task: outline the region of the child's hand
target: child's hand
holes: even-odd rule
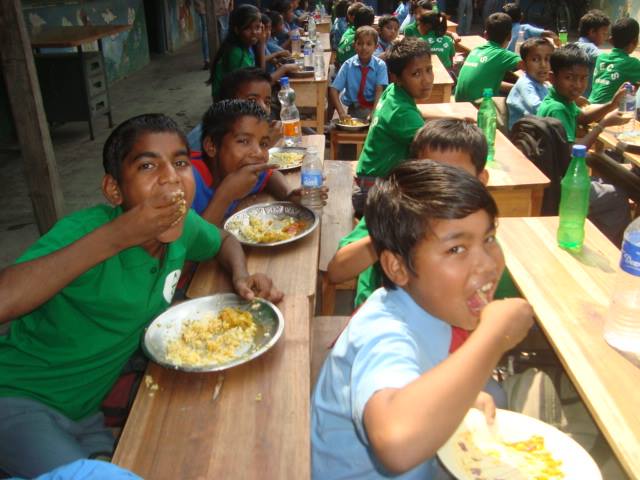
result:
[[[299,64],[293,63],[289,64],[285,64],[280,68],[282,68],[284,73],[286,74],[294,72],[299,72],[300,69],[298,65]]]
[[[291,191],[287,197],[287,200],[293,202],[300,204],[302,196],[302,186]],[[321,197],[323,206],[327,204],[329,188],[326,186],[322,186],[320,190],[321,192]],[[326,180],[325,176],[322,178]]]
[[[486,420],[489,425],[493,424],[495,420],[496,410],[496,406],[492,396],[487,393],[481,390],[476,398],[473,407],[477,408],[483,412]]]
[[[338,112],[340,122],[344,122],[343,123],[351,119],[350,115],[343,111],[342,113]]]
[[[506,351],[516,346],[525,337],[533,323],[534,310],[526,300],[519,298],[509,298],[511,299],[498,300],[490,302],[481,312],[481,318],[478,330],[490,329],[490,334],[499,337],[501,350]]]
[[[455,43],[457,43],[461,42],[461,38],[457,33],[453,32],[451,32],[451,36]]]
[[[258,273],[240,278],[234,278],[233,281],[234,288],[240,296],[247,300],[253,300],[256,296],[275,303],[279,302],[283,297],[283,292],[274,287],[271,279],[263,273]]]
[[[266,163],[257,163],[243,166],[238,170],[228,175],[224,179],[220,187],[231,196],[233,200],[241,198],[249,194],[257,182],[260,174],[264,171],[274,168],[273,166]]]
[[[600,125],[604,128],[612,126],[622,125],[625,124],[631,120],[631,117],[626,117],[621,116],[617,110],[616,110],[609,113],[601,120]]]

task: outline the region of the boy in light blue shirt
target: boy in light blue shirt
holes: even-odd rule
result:
[[[503,12],[509,15],[512,20],[512,30],[511,39],[507,47],[508,50],[515,52],[517,40],[518,40],[520,31],[524,32],[524,41],[530,38],[539,37],[551,38],[556,45],[560,44],[558,36],[555,32],[524,23],[521,23],[523,16],[522,11],[519,5],[515,3],[509,3],[503,6]]]
[[[531,38],[523,43],[520,50],[520,55],[524,63],[525,74],[520,77],[510,92],[506,101],[508,109],[508,125],[509,131],[519,119],[526,115],[535,115],[539,106],[549,91],[546,83],[549,77],[550,69],[550,58],[554,47],[546,40],[542,38]]]
[[[378,44],[374,54],[377,57],[383,54],[389,47],[392,41],[398,37],[400,22],[397,17],[390,15],[384,15],[379,19],[378,26],[379,33],[378,40]]]
[[[348,27],[347,11],[350,4],[348,0],[338,0],[334,6],[334,12],[335,18],[331,27],[330,34],[330,44],[332,50],[337,50],[342,36]]]
[[[410,1],[408,0],[401,0],[398,6],[394,12],[393,14],[398,20],[399,24],[403,24],[402,23],[409,14],[409,12],[410,6],[409,8]]]
[[[583,96],[587,99],[591,92],[596,61],[601,52],[599,48],[606,42],[609,36],[610,20],[601,10],[593,9],[582,16],[579,22],[579,33],[580,37],[576,43],[587,55],[590,61],[588,85]]]
[[[435,453],[453,433],[469,408],[475,406],[483,410],[489,423],[495,414],[495,406],[490,396],[481,390],[502,354],[517,344],[526,334],[533,322],[533,309],[522,299],[492,301],[498,280],[504,268],[504,258],[495,238],[497,209],[494,200],[479,180],[469,173],[453,166],[424,160],[405,161],[370,189],[365,214],[372,241],[380,260],[384,286],[374,292],[350,321],[325,361],[312,397],[312,479],[384,479],[389,478],[433,480],[438,470]],[[472,332],[462,345],[453,336],[454,327]]]
[[[374,28],[369,26],[362,26],[356,31],[355,40],[355,48],[356,54],[344,62],[329,90],[329,96],[341,119],[348,117],[365,118],[369,116],[388,83],[388,76],[386,63],[373,55],[378,43],[378,34]],[[343,105],[349,107],[346,112]],[[342,92],[342,99],[338,98]]]

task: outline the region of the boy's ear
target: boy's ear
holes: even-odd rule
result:
[[[216,157],[217,151],[216,147],[214,143],[211,138],[207,136],[203,139],[202,143],[203,149],[207,156],[212,159]]]
[[[381,252],[379,260],[383,270],[389,279],[396,285],[403,287],[408,283],[409,277],[409,271],[404,261],[401,256],[388,250],[385,250]]]
[[[117,206],[122,204],[123,200],[123,196],[117,181],[113,176],[109,174],[105,174],[102,181],[102,191],[104,196],[111,205]]]
[[[489,172],[487,169],[483,169],[480,173],[477,178],[479,179],[484,186],[487,186],[489,179]]]

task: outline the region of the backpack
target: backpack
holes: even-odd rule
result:
[[[560,183],[569,165],[571,158],[571,145],[567,140],[566,132],[561,122],[554,118],[527,115],[515,123],[512,128],[510,138],[512,143],[550,179],[550,185],[544,192],[541,215],[558,215],[561,188]]]

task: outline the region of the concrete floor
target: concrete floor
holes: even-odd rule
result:
[[[204,84],[209,72],[201,70],[202,62],[198,42],[183,48],[174,54],[155,57],[144,69],[125,79],[111,85],[111,96],[114,125],[132,116],[144,113],[164,113],[174,118],[184,130],[188,131],[196,125],[211,101],[210,88]],[[90,141],[87,122],[77,122],[51,127],[51,134],[64,197],[65,214],[76,211],[104,201],[100,189],[102,174],[102,147],[111,130],[105,116],[96,120],[95,139]],[[40,236],[36,226],[19,153],[1,153],[0,158],[0,177],[2,184],[0,197],[0,269],[11,263]]]

